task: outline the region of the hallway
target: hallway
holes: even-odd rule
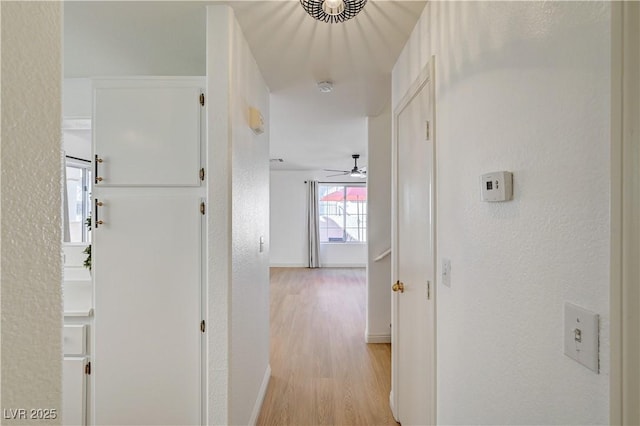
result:
[[[294,268],[271,268],[271,360],[272,376],[258,421],[258,425],[311,425],[315,424],[344,425],[366,424],[371,425],[396,425],[389,408],[390,374],[390,344],[365,344],[364,339],[366,288],[365,269],[357,268],[316,269]]]

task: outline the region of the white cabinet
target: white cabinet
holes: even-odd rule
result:
[[[200,166],[200,117],[201,113],[200,96],[203,91],[200,86],[188,81],[185,87],[181,81],[151,80],[98,80],[94,82],[94,112],[93,117],[94,153],[98,158],[96,177],[103,179],[96,184],[102,186],[200,186],[199,170]]]
[[[116,80],[95,81],[94,120],[94,151],[103,161],[99,163],[97,176],[104,178],[92,189],[95,203],[92,252],[95,308],[94,328],[95,332],[92,375],[95,424],[115,425],[199,424],[201,420],[202,376],[201,288],[203,217],[200,207],[205,193],[200,184],[200,126],[203,109],[199,103],[200,86],[192,80]]]
[[[86,425],[87,387],[87,376],[85,372],[88,361],[87,357],[69,357],[65,356],[63,362],[63,399],[62,424],[67,425]]]
[[[63,393],[62,424],[67,425],[87,425],[87,406],[88,392],[87,383],[88,377],[89,359],[86,355],[87,351],[87,325],[65,325],[63,328],[63,351],[65,355],[63,362]]]

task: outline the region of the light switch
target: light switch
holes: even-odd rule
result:
[[[567,302],[564,311],[564,354],[581,364],[599,374],[599,315],[595,313],[582,308]]]
[[[442,278],[442,284],[449,287],[451,286],[451,263],[449,259],[442,259],[442,268],[441,272]]]

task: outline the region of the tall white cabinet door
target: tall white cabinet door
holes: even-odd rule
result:
[[[152,188],[142,189],[102,188],[96,196],[101,205],[98,212],[102,225],[93,230],[95,297],[95,352],[93,373],[95,414],[96,425],[182,425],[199,424],[201,392],[201,330],[201,228],[200,197],[181,189]]]
[[[86,425],[86,379],[85,368],[87,361],[87,357],[65,357],[63,363],[63,397],[62,424],[67,425]]]
[[[96,157],[96,185],[101,186],[199,186],[201,111],[200,97],[202,90],[198,87],[167,87],[165,83],[153,86],[154,81],[136,82],[137,87],[127,87],[125,83],[96,81],[94,89],[94,113],[93,125],[94,153]],[[122,87],[101,87],[119,85]]]

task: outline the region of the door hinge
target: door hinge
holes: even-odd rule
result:
[[[200,211],[202,215],[205,215],[206,211],[205,203],[203,202],[201,202],[200,207]]]
[[[429,141],[430,139],[430,123],[427,119],[426,124],[426,141]]]
[[[427,299],[430,300],[430,281],[428,281],[427,284]]]
[[[206,328],[205,322],[203,319],[200,324],[200,329],[202,333],[204,333]]]
[[[90,375],[91,373],[91,362],[87,362],[87,364],[85,366],[85,373],[86,375]]]
[[[199,101],[201,106],[204,106],[205,104],[205,96],[202,92],[199,97]]]
[[[204,181],[205,177],[205,169],[203,168],[202,167],[199,171],[199,177],[201,181]]]

